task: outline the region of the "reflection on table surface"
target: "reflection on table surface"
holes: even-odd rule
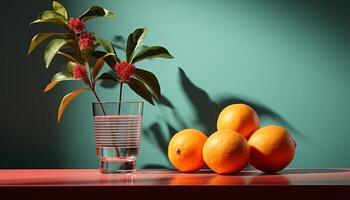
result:
[[[132,174],[101,174],[97,169],[8,169],[4,170],[0,170],[0,185],[36,185],[55,186],[59,185],[66,186],[109,186],[148,185],[152,186],[173,185],[220,185],[229,186],[282,185],[350,185],[350,169],[287,169],[275,174],[265,174],[259,171],[253,170],[244,170],[240,173],[228,175],[218,175],[207,169],[201,170],[195,173],[182,173],[172,170],[140,170]]]

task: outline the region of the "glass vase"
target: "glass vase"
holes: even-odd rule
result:
[[[93,120],[96,143],[96,153],[99,159],[99,168],[101,173],[130,173],[136,171],[136,160],[140,147],[142,124],[143,102],[139,101],[123,101],[121,102],[106,102],[98,103],[96,102],[92,103],[93,113]]]

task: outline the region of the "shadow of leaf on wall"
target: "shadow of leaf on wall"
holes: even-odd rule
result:
[[[205,128],[207,133],[213,133],[216,129],[216,123],[217,117],[223,108],[229,105],[239,103],[243,103],[249,105],[254,108],[258,115],[261,120],[268,118],[272,119],[277,123],[289,130],[289,132],[295,136],[303,136],[301,132],[299,131],[280,115],[269,108],[255,101],[242,98],[235,96],[226,96],[222,97],[215,101],[211,99],[207,92],[197,86],[192,82],[181,68],[179,68],[180,78],[181,84],[186,96],[191,104],[195,109],[197,119]]]
[[[213,100],[206,91],[194,84],[182,69],[180,67],[179,70],[180,84],[186,97],[193,108],[195,113],[195,119],[191,120],[193,122],[204,128],[202,131],[208,135],[216,131],[216,123],[217,117],[221,110],[230,104],[241,103],[247,104],[254,108],[262,121],[268,118],[274,121],[287,129],[291,134],[300,138],[304,137],[302,133],[299,131],[280,115],[269,108],[255,101],[244,98],[233,96],[226,96]],[[159,103],[160,107],[165,107],[171,110],[171,113],[175,119],[174,123],[170,123],[165,117],[161,117],[161,120],[158,120],[143,130],[145,136],[149,139],[154,140],[162,154],[167,158],[167,148],[169,140],[166,139],[165,134],[170,138],[178,131],[187,128],[194,127],[189,124],[187,124],[185,120],[171,101],[165,96],[162,97]],[[148,169],[155,165],[159,168],[159,164],[149,164],[142,167]],[[160,165],[164,168],[168,168],[168,167]]]

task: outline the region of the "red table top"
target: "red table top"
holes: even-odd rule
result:
[[[154,199],[158,194],[159,199],[164,199],[166,194],[168,199],[174,198],[187,192],[187,197],[202,197],[217,199],[225,196],[228,191],[230,197],[237,196],[251,198],[260,195],[283,195],[287,194],[295,197],[309,195],[309,200],[315,195],[320,199],[328,195],[333,195],[332,198],[347,194],[350,196],[350,169],[346,168],[342,169],[337,169],[286,169],[277,174],[264,174],[255,170],[246,170],[234,175],[218,175],[208,170],[202,170],[196,173],[181,173],[176,171],[164,170],[140,170],[132,174],[101,174],[97,169],[6,169],[0,170],[0,194],[15,195],[23,195],[38,194],[38,191],[42,190],[41,194],[45,194],[49,196],[54,193],[62,195],[71,192],[77,194],[76,191],[81,191],[85,189],[99,193],[99,198],[103,194],[108,198],[108,193],[100,193],[106,190],[115,193],[124,197],[137,197],[143,194],[147,194]],[[135,187],[120,187],[122,186],[137,186]],[[35,187],[35,191],[30,190]],[[222,193],[218,197],[217,193]],[[92,197],[95,194],[91,192]],[[164,193],[163,197],[159,195]]]
[[[350,185],[350,169],[286,169],[278,174],[267,174],[254,170],[248,170],[232,175],[218,175],[208,170],[203,170],[196,173],[181,173],[176,171],[164,170],[141,170],[131,174],[101,174],[97,169],[8,169],[0,170],[0,186],[14,186],[18,185],[25,186],[130,186],[134,185],[139,186],[157,186],[180,185],[201,185],[199,186],[222,185],[240,186],[251,185],[274,185],[278,186],[293,185]]]

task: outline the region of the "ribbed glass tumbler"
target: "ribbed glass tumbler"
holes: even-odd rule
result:
[[[93,120],[96,143],[96,152],[100,162],[99,167],[101,173],[130,173],[136,171],[136,158],[139,152],[142,126],[143,102],[135,101],[123,101],[121,102],[112,102],[92,103],[93,111]]]

